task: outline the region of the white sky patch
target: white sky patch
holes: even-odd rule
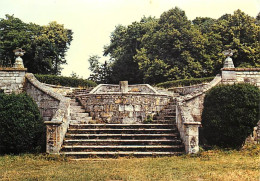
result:
[[[231,14],[236,10],[240,9],[251,16],[255,17],[260,11],[260,0],[41,0],[0,0],[0,18],[4,18],[6,14],[14,15],[16,17],[27,23],[32,22],[41,25],[46,25],[52,21],[56,21],[60,24],[64,24],[65,28],[71,29],[74,33],[72,43],[66,57],[68,64],[63,66],[64,68],[61,75],[69,76],[72,72],[76,72],[81,77],[87,78],[91,72],[88,69],[88,58],[92,55],[99,55],[103,61],[107,60],[110,57],[102,57],[103,53],[103,47],[109,44],[110,39],[110,35],[114,30],[116,26],[120,24],[124,25],[128,25],[135,21],[139,21],[144,16],[150,16],[158,18],[163,12],[168,10],[177,6],[186,12],[186,14],[190,20],[192,20],[197,17],[205,17],[218,18],[226,13]]]

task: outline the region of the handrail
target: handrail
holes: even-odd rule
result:
[[[59,101],[59,106],[58,104],[57,110],[50,121],[45,121],[46,127],[46,152],[49,153],[59,153],[62,144],[69,125],[70,117],[69,118],[70,112],[70,99],[63,96],[53,91],[45,85],[37,80],[33,74],[29,73],[28,72],[25,76],[28,81],[35,87],[39,90]]]
[[[197,153],[199,150],[199,132],[198,128],[200,127],[201,123],[202,122],[196,122],[193,117],[191,113],[191,108],[187,105],[187,101],[191,101],[197,97],[202,95],[211,88],[215,86],[219,83],[221,82],[221,77],[222,76],[218,75],[200,91],[195,91],[191,93],[184,96],[180,96],[180,97],[176,99],[176,121],[177,127],[180,133],[180,136],[185,146],[185,149],[186,153]]]

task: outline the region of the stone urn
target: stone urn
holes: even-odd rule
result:
[[[22,60],[21,56],[23,56],[26,52],[20,48],[18,48],[13,51],[16,57],[17,56],[16,60],[15,58],[14,68],[24,68],[23,60]]]

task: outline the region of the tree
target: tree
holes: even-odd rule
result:
[[[259,24],[260,22],[260,11],[256,17],[256,21],[258,21],[255,23]]]
[[[260,25],[256,25],[256,19],[246,14],[240,10],[236,10],[233,15],[228,14],[224,15],[218,19],[214,25],[212,35],[220,41],[222,45],[221,44],[222,49],[226,49],[230,48],[236,50],[236,52],[233,56],[233,60],[236,67],[245,65],[255,67],[260,67],[260,35],[259,33],[260,29]]]
[[[139,68],[143,70],[145,75],[144,81],[150,83],[156,83],[164,81],[182,78],[199,77],[203,75],[204,69],[208,69],[211,67],[206,65],[210,63],[206,57],[205,59],[204,50],[205,39],[202,35],[201,32],[197,30],[187,18],[184,11],[176,7],[175,8],[163,13],[159,19],[157,24],[152,29],[143,36],[142,41],[142,50],[137,53],[146,52],[141,56],[135,56],[135,61],[139,62],[140,67]],[[158,67],[165,68],[164,73],[156,74],[149,74],[152,72],[149,67]],[[150,62],[148,66],[143,66],[144,62],[141,57],[146,57],[146,62]],[[160,60],[160,66],[158,64],[158,60]]]
[[[233,57],[235,66],[260,67],[260,33],[259,35],[260,26],[257,19],[247,15],[240,10],[235,11],[234,14],[226,14],[217,19],[205,17],[198,17],[192,21],[189,21],[184,11],[177,7],[163,13],[158,19],[149,17],[144,17],[138,22],[134,22],[127,26],[120,25],[116,27],[110,38],[110,44],[104,48],[104,55],[110,56],[109,68],[111,68],[111,72],[108,83],[116,83],[121,80],[127,80],[131,83],[151,83],[151,84],[179,79],[207,77],[216,75],[223,66],[223,62],[225,58],[221,51],[231,48],[237,50]]]
[[[19,47],[23,48],[26,52],[23,59],[25,67],[28,68],[28,71],[33,73],[50,74],[59,74],[61,70],[60,64],[61,65],[66,63],[65,55],[67,51],[72,40],[72,31],[64,28],[64,26],[54,22],[49,23],[47,26],[41,26],[31,23],[28,24],[23,22],[19,19],[14,17],[15,16],[6,15],[6,18],[0,20],[0,49],[2,64],[14,63],[14,57],[13,50]]]
[[[92,56],[90,56],[90,58],[88,60],[90,64],[90,65],[89,69],[93,72],[92,73],[89,78],[89,80],[93,81],[97,83],[109,83],[112,81],[110,80],[111,74],[111,65],[109,64],[105,61],[104,64],[101,64],[99,61],[100,57],[96,55]]]
[[[121,25],[117,26],[111,36],[110,45],[106,46],[104,51],[104,55],[109,55],[111,59],[111,79],[112,83],[117,83],[121,80],[127,80],[131,83],[143,83],[143,71],[139,69],[138,62],[133,59],[136,54],[138,49],[140,49],[143,36],[152,29],[156,22],[155,18],[149,17],[143,17],[140,22],[133,22],[130,26],[125,27]]]

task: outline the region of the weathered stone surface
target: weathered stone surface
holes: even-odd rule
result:
[[[3,93],[9,94],[13,92],[16,93],[21,93],[23,90],[23,85],[25,78],[24,80],[25,73],[27,69],[7,68],[0,68],[0,90],[2,90],[5,92]]]
[[[84,95],[79,97],[80,101],[86,110],[92,115],[94,119],[98,118],[102,121],[105,122],[109,121],[111,123],[127,123],[141,122],[145,120],[147,115],[152,113],[156,113],[162,110],[165,105],[169,102],[170,98],[169,96],[161,94],[148,93],[130,92],[126,93],[110,92],[105,93],[93,94]],[[97,97],[102,97],[102,99],[97,99]],[[92,106],[94,107],[92,110]]]
[[[45,122],[47,128],[46,131],[46,153],[59,153],[64,137],[69,125],[70,117],[70,99],[66,98],[59,94],[54,92],[48,87],[41,83],[31,74],[26,74],[26,78],[25,89],[27,93],[34,99],[38,106]]]
[[[260,88],[260,68],[223,68],[222,71],[222,83],[226,84],[241,83],[245,83],[243,82],[249,83],[256,86]]]

